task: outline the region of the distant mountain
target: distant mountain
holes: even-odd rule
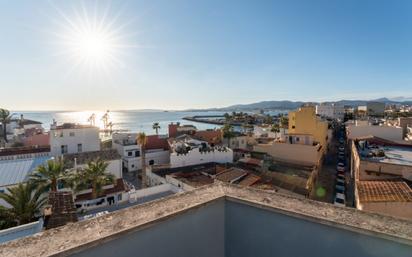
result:
[[[256,103],[248,104],[241,104],[230,106],[225,108],[221,108],[221,109],[234,110],[247,110],[266,109],[277,109],[281,110],[284,109],[294,109],[299,107],[303,105],[305,102],[297,101],[298,102],[288,101],[284,100],[286,101],[264,101]]]
[[[242,104],[234,105],[222,108],[217,108],[205,109],[208,111],[249,111],[262,109],[265,110],[286,110],[295,109],[300,107],[304,104],[320,104],[317,102],[313,102],[293,101],[283,100],[281,101],[264,101],[255,103],[247,104]],[[342,100],[338,101],[322,102],[325,103],[332,103],[342,105],[354,106],[354,107],[358,106],[365,105],[369,102],[382,102],[388,104],[405,104],[412,105],[412,99],[404,97],[396,97],[391,99],[387,98],[382,98],[371,100]],[[200,111],[199,109],[195,111]]]

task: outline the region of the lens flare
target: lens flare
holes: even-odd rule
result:
[[[109,1],[103,8],[97,5],[102,2],[95,1],[92,7],[85,5],[83,1],[80,8],[73,7],[73,11],[69,13],[64,12],[58,6],[54,5],[53,6],[57,12],[58,16],[55,20],[58,26],[57,31],[53,33],[58,39],[58,44],[60,49],[58,55],[63,55],[72,64],[70,71],[77,69],[109,73],[116,68],[126,68],[121,58],[125,56],[128,49],[138,47],[138,45],[128,44],[126,41],[130,34],[125,33],[125,27],[131,23],[130,21],[123,23],[119,23],[119,18],[124,16],[120,13],[111,16],[111,6]]]

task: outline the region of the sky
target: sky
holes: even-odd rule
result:
[[[16,1],[0,0],[0,108],[15,110],[69,110],[182,109],[218,107],[269,100],[321,101],[347,99],[373,99],[383,97],[412,97],[412,0],[388,0],[276,0],[268,1],[224,0],[210,0],[92,1]],[[88,39],[90,34],[97,35],[97,41]]]

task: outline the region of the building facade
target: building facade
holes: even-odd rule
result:
[[[328,122],[324,121],[317,117],[315,111],[315,107],[311,106],[304,107],[300,107],[297,111],[293,111],[289,112],[289,124],[288,135],[309,135],[313,136],[314,141],[319,143],[323,147],[322,152],[326,152],[325,151],[327,147],[328,137]]]
[[[345,110],[344,106],[333,104],[318,104],[320,105],[316,105],[316,115],[318,115],[322,117],[338,120],[343,120],[345,114]]]
[[[97,127],[86,125],[82,125],[70,123],[66,123],[59,126],[55,124],[51,126],[51,129],[49,134],[50,138],[50,142],[51,152],[52,156],[60,156],[66,154],[70,154],[86,152],[100,151],[101,147],[101,142],[99,136],[99,128]]]

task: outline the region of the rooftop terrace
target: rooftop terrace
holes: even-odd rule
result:
[[[341,257],[346,256],[385,256],[409,257],[412,250],[412,222],[346,208],[336,207],[332,205],[249,188],[244,188],[218,183],[188,192],[178,194],[138,206],[132,207],[89,220],[79,222],[43,232],[33,236],[9,242],[0,246],[0,255],[5,257],[14,256],[24,257],[29,256],[137,256],[198,256],[238,257],[249,256],[314,256],[318,257],[327,256]]]
[[[403,165],[408,166],[412,166],[412,147],[402,146],[393,146],[373,144],[366,144],[365,146],[365,141],[361,141],[358,147],[358,151],[362,159],[372,161],[391,164]]]

